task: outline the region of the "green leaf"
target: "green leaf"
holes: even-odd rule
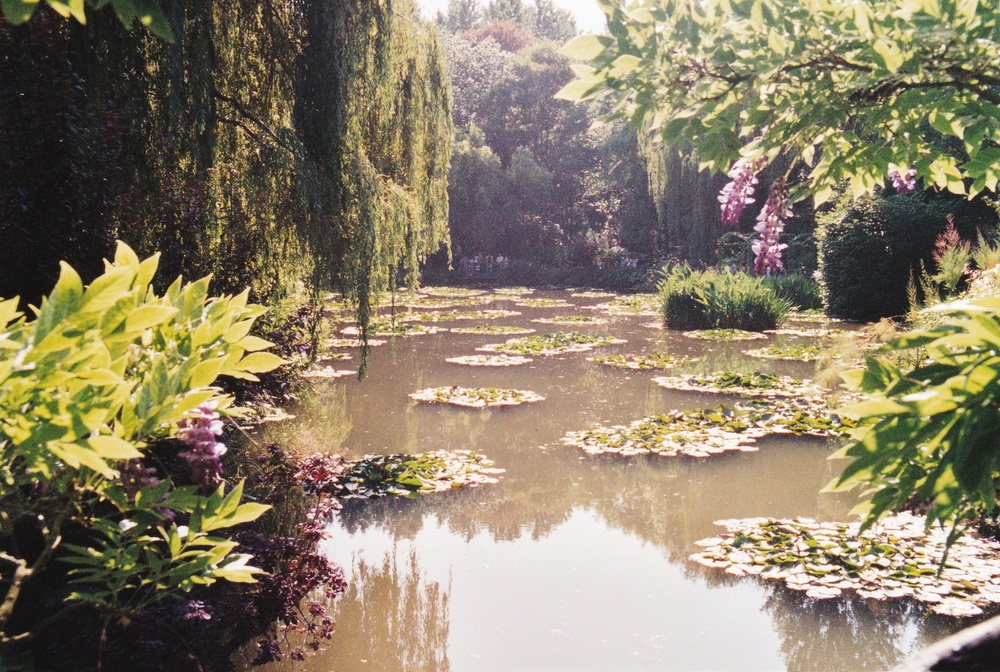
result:
[[[257,352],[248,355],[238,362],[234,368],[250,373],[263,373],[273,370],[286,363],[283,359],[271,353]]]
[[[568,42],[560,49],[560,53],[568,58],[576,60],[585,61],[593,60],[603,53],[608,46],[612,43],[612,39],[608,36],[590,35],[581,35],[572,39]]]
[[[19,25],[29,20],[39,4],[38,0],[2,0],[2,7],[5,20],[9,21],[12,25]]]
[[[178,313],[178,309],[171,306],[159,305],[144,305],[130,312],[125,322],[125,328],[127,332],[133,332],[142,331],[146,329],[160,324],[170,319]]]
[[[217,357],[202,362],[195,366],[191,374],[188,385],[190,389],[196,389],[212,385],[221,373],[228,357]]]
[[[128,460],[141,458],[144,455],[130,443],[122,439],[112,436],[100,435],[86,440],[86,443],[100,458],[108,460]]]

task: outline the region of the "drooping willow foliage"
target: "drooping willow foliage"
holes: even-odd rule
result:
[[[59,52],[50,61],[70,71],[70,76],[22,77],[0,102],[0,118],[16,125],[46,112],[12,108],[22,89],[42,100],[32,89],[59,89],[79,119],[57,125],[59,144],[73,150],[75,159],[61,172],[81,188],[49,195],[67,201],[110,190],[101,209],[66,203],[72,226],[58,223],[59,213],[31,226],[70,229],[81,239],[80,210],[104,212],[103,220],[81,225],[101,236],[99,248],[118,236],[143,254],[161,251],[163,277],[215,274],[216,291],[233,291],[249,285],[259,300],[277,299],[302,280],[315,287],[340,288],[357,301],[359,319],[365,324],[376,294],[395,282],[400,268],[414,271],[422,258],[447,243],[447,174],[451,149],[451,101],[440,48],[433,28],[420,22],[411,0],[163,0],[162,5],[175,39],[173,45],[140,29],[128,31],[108,12],[91,12],[85,27],[39,16],[16,29],[0,20],[0,47],[31,62],[29,36],[40,31],[49,36],[43,47]],[[12,131],[3,135],[15,142],[0,152],[13,157],[39,139]],[[0,189],[16,211],[23,189],[9,182]],[[0,232],[25,226],[0,214]],[[12,177],[27,184],[38,179],[37,171]],[[22,294],[39,295],[50,287],[27,287]],[[83,130],[67,139],[64,125]]]

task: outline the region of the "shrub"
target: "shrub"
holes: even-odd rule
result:
[[[821,309],[823,305],[818,283],[809,277],[796,273],[781,275],[767,278],[767,285],[780,297],[788,300],[793,307],[803,310]]]
[[[977,223],[982,214],[978,205],[958,203],[947,197],[929,197],[921,193],[914,193],[867,197],[854,201],[843,201],[820,222],[821,274],[829,315],[852,320],[867,321],[905,314],[908,308],[907,287],[913,272],[918,272],[921,262],[930,267],[934,240],[944,231],[948,214],[955,212],[960,227]]]
[[[242,483],[228,489],[218,482],[224,446],[215,440],[221,431],[220,414],[232,415],[231,400],[212,385],[220,375],[249,379],[282,363],[279,357],[263,352],[271,343],[247,334],[264,309],[247,303],[247,294],[208,299],[208,278],[185,284],[178,278],[161,298],[150,288],[159,257],[141,260],[124,244],[119,244],[113,263],[106,263],[105,273],[85,288],[75,270],[63,263],[58,283],[30,322],[17,312],[17,298],[0,302],[0,511],[0,548],[5,592],[0,615],[0,644],[27,639],[37,632],[7,632],[20,592],[57,557],[72,565],[70,576],[77,589],[68,599],[96,605],[106,617],[134,612],[169,595],[221,579],[251,583],[259,570],[246,564],[251,556],[235,553],[236,542],[215,535],[220,530],[258,518],[268,506],[241,503]],[[157,474],[149,455],[151,443],[172,437],[183,447],[177,456],[189,466],[192,485],[176,486],[166,474]],[[61,538],[70,532],[76,544],[60,544]]]
[[[776,328],[783,320],[791,305],[789,300],[778,296],[769,285],[766,279],[745,274],[711,270],[695,271],[686,265],[664,270],[658,288],[661,296],[663,321],[668,328],[682,330],[723,329],[738,329],[750,331],[762,331]]]

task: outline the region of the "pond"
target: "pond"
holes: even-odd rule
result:
[[[707,408],[738,401],[739,397],[665,389],[652,381],[657,376],[726,370],[812,377],[814,364],[749,358],[743,351],[773,345],[820,344],[819,337],[785,334],[749,341],[700,340],[655,328],[655,317],[591,309],[609,298],[554,291],[534,291],[532,305],[521,305],[517,295],[493,293],[491,303],[447,310],[507,310],[521,313],[487,320],[439,322],[448,328],[489,324],[617,337],[628,342],[554,356],[536,356],[526,365],[493,368],[448,363],[447,358],[481,354],[477,348],[519,336],[445,332],[395,337],[372,349],[368,379],[321,379],[291,411],[296,419],[270,427],[268,439],[284,441],[301,452],[376,454],[468,449],[486,455],[506,471],[499,483],[415,499],[351,500],[332,524],[325,550],[345,569],[351,588],[336,604],[337,631],[329,648],[305,661],[274,664],[270,670],[413,672],[676,670],[709,669],[772,670],[883,670],[972,621],[927,614],[911,604],[841,598],[817,602],[785,587],[749,577],[739,578],[689,561],[698,540],[721,533],[714,520],[760,516],[847,520],[855,496],[818,494],[843,465],[826,459],[836,446],[835,440],[784,436],[763,438],[758,452],[731,452],[707,458],[591,455],[559,442],[567,432],[618,424],[677,409]],[[520,406],[476,409],[419,403],[407,396],[418,390],[444,386],[511,388],[536,392],[545,400]],[[597,354],[648,352],[698,359],[665,371],[615,369],[586,360]],[[535,322],[574,315],[604,318],[557,324]],[[339,370],[358,363],[356,359],[335,363]]]

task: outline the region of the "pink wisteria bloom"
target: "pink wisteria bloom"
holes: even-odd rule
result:
[[[889,177],[893,186],[897,193],[909,193],[916,189],[916,179],[917,171],[911,167],[903,176],[898,170],[893,170],[889,173]]]
[[[789,217],[793,214],[785,183],[784,178],[780,178],[772,184],[768,198],[758,217],[755,230],[760,234],[761,238],[752,242],[752,251],[756,254],[755,269],[759,275],[773,275],[783,268],[782,251],[787,248],[786,244],[780,243],[780,237],[784,227],[784,219]]]
[[[728,174],[732,180],[723,187],[718,197],[721,207],[721,223],[734,226],[738,224],[739,218],[746,205],[754,202],[753,193],[758,181],[756,175],[757,165],[755,161],[750,161],[743,158],[737,160]]]
[[[193,481],[207,488],[217,485],[221,478],[222,470],[221,458],[227,451],[227,447],[216,440],[223,430],[223,424],[213,404],[204,404],[197,410],[197,414],[180,421],[177,438],[189,446],[188,450],[178,453],[188,464],[191,469]]]

